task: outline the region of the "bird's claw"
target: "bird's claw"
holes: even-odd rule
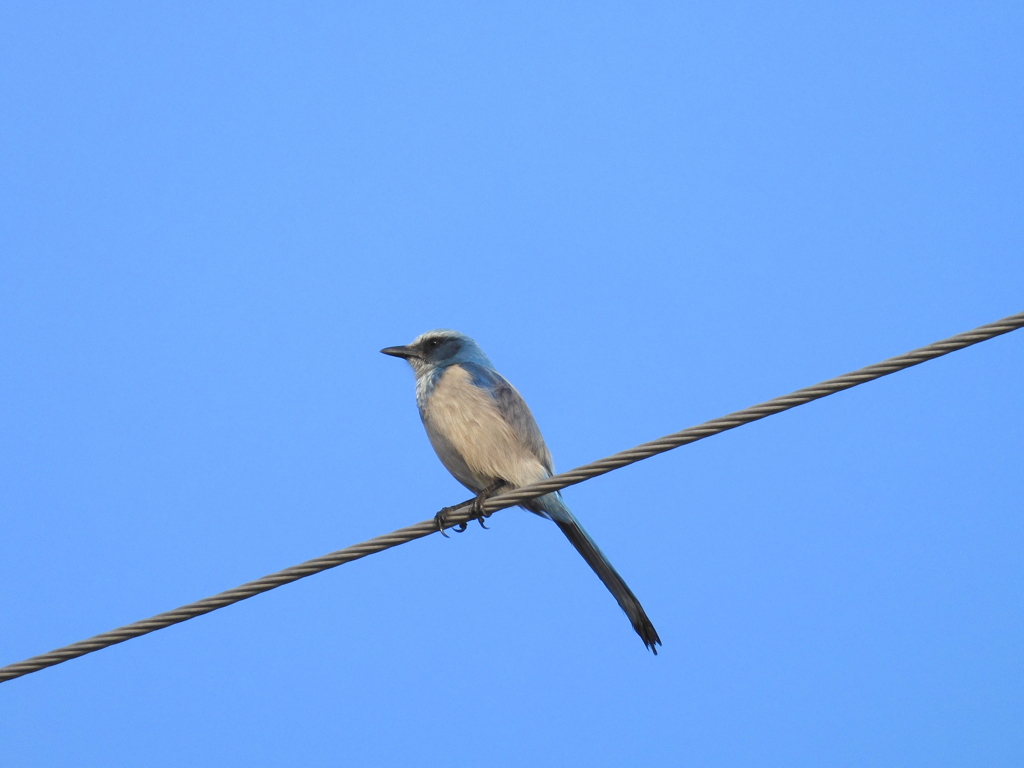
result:
[[[505,483],[497,482],[482,491],[471,503],[469,520],[476,520],[482,528],[490,530],[484,521],[492,514],[484,510],[483,503]],[[464,505],[460,504],[455,507],[445,507],[436,514],[434,519],[438,530],[444,537],[451,538],[445,531],[448,521],[448,514]],[[452,529],[459,533],[466,532],[468,525],[468,520],[454,525]]]
[[[473,502],[471,509],[472,517],[469,519],[475,519],[483,529],[489,529],[484,520],[491,515],[483,509],[483,502],[486,497],[484,494],[480,494]]]
[[[447,523],[447,514],[453,508],[449,507],[445,507],[436,514],[434,518],[437,529],[439,533],[446,538],[451,538],[445,531],[445,527]]]
[[[458,507],[445,507],[436,514],[434,518],[437,529],[445,538],[452,538],[444,531],[448,524],[448,514]],[[460,522],[451,528],[458,533],[466,532],[468,526],[468,522]]]

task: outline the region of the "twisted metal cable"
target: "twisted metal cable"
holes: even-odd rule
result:
[[[487,512],[519,504],[525,500],[570,486],[644,459],[856,386],[1024,327],[1024,312],[1022,312],[837,377],[791,393],[640,445],[547,479],[491,498],[482,505]]]
[[[528,499],[558,490],[667,451],[807,403],[1024,327],[1024,311],[998,321],[797,391],[640,445],[527,486],[492,497],[482,504],[486,513],[516,505]],[[440,530],[433,518],[293,566],[218,594],[23,661],[0,668],[1,683],[202,615],[289,583],[380,551],[427,536]],[[447,510],[445,527],[452,527],[469,521],[474,515],[469,500]]]

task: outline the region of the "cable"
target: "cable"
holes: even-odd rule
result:
[[[1024,311],[909,352],[791,393],[640,445],[547,479],[491,498],[482,504],[485,510],[490,511],[512,506],[530,498],[570,486],[644,459],[856,386],[1024,327]]]
[[[492,497],[483,503],[483,509],[488,513],[519,504],[528,499],[564,488],[667,451],[804,404],[1024,327],[1024,311],[998,321],[797,391],[640,445],[536,483]],[[380,551],[438,532],[436,520],[430,519],[293,566],[218,594],[23,661],[0,668],[1,683],[202,615],[289,583]],[[472,519],[471,499],[448,510],[445,527],[458,525]]]

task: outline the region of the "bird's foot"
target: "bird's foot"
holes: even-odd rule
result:
[[[477,520],[483,528],[490,529],[483,521],[492,514],[484,509],[483,503],[499,489],[507,485],[502,481],[497,481],[482,491],[472,500],[470,509],[471,513],[469,520]],[[441,509],[434,518],[437,529],[445,538],[450,538],[445,531],[448,526],[448,515],[456,510],[465,507],[466,501],[461,504]],[[467,531],[468,521],[457,523],[453,528],[456,532],[461,533]]]
[[[455,507],[445,507],[436,514],[434,518],[437,529],[445,538],[450,538],[445,531],[448,520],[448,513],[455,509]],[[466,524],[462,522],[460,532],[465,530]]]
[[[471,519],[476,519],[482,528],[490,529],[484,522],[492,513],[485,510],[483,505],[486,500],[507,484],[503,480],[496,481],[479,493],[473,501],[471,508]]]
[[[483,529],[490,529],[484,522],[485,519],[491,515],[483,509],[481,496],[478,496],[473,502],[471,509],[472,515],[471,519],[475,519]]]
[[[444,507],[435,515],[434,520],[438,531],[446,538],[450,538],[445,530],[448,526],[448,515],[463,507],[467,502],[462,503],[454,506]],[[468,522],[459,522],[451,528],[459,533],[465,532],[468,526]]]

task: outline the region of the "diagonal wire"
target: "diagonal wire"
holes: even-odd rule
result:
[[[797,391],[666,436],[518,489],[495,496],[484,502],[483,509],[488,513],[519,504],[525,500],[564,488],[667,451],[810,402],[1024,327],[1024,311],[909,352]],[[438,532],[437,522],[430,519],[293,566],[218,594],[23,661],[0,668],[1,683],[202,615],[289,583],[363,557]],[[470,500],[448,509],[445,527],[453,527],[473,518]]]

